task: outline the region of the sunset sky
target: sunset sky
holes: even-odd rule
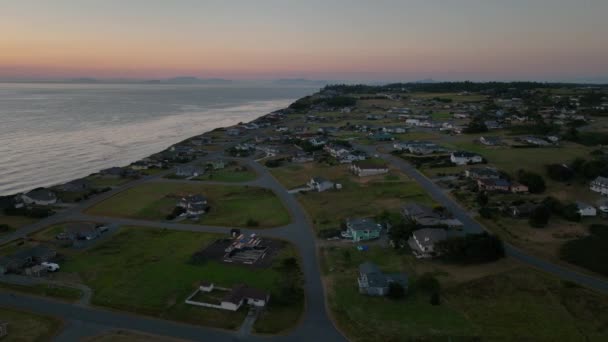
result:
[[[425,78],[441,80],[550,80],[571,81],[608,79],[608,0],[369,0],[266,0],[98,0],[1,0],[0,5],[0,78],[23,77],[48,77],[155,78],[188,75],[237,79],[264,79],[298,77],[314,79],[410,81]]]

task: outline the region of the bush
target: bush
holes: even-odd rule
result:
[[[423,274],[416,280],[415,285],[417,290],[424,292],[432,293],[436,293],[440,291],[440,284],[436,277],[432,273],[428,273],[428,272]]]
[[[331,238],[335,237],[340,236],[341,230],[338,228],[326,228],[328,229],[323,229],[318,232],[317,235],[320,238],[324,239]]]
[[[404,297],[405,295],[405,288],[400,284],[396,282],[390,282],[389,285],[387,296],[392,299],[400,299]]]
[[[541,228],[545,227],[548,223],[551,215],[551,211],[544,205],[538,205],[531,213],[529,219],[529,224],[533,227],[537,228]]]
[[[12,230],[11,226],[10,226],[6,224],[0,224],[0,233],[3,233],[8,232]]]
[[[541,193],[545,191],[546,187],[543,177],[535,173],[529,172],[522,170],[518,171],[518,178],[519,182],[527,186],[530,193]]]
[[[495,261],[505,256],[503,243],[498,237],[485,232],[478,234],[469,234],[459,237],[453,237],[437,243],[435,248],[445,261],[467,264],[472,263],[482,263]]]
[[[259,222],[251,218],[246,221],[246,226],[249,227],[257,227],[259,226]]]
[[[604,225],[594,224],[589,227],[590,235],[574,240],[566,242],[560,249],[560,258],[566,261],[608,277],[608,263],[605,261],[608,260],[608,248],[605,247],[608,245],[608,226]]]
[[[430,304],[434,306],[440,305],[440,296],[438,292],[436,292],[432,294],[430,298]]]

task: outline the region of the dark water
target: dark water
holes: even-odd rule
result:
[[[184,85],[142,85],[120,84],[113,85],[51,84],[0,84],[0,196],[43,186],[49,186],[87,175],[110,166],[121,166],[161,150],[188,137],[221,127],[252,119],[285,106],[300,97],[313,92],[312,88],[278,87],[242,85],[218,86]]]

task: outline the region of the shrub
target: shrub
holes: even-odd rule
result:
[[[259,222],[253,219],[249,218],[246,222],[246,226],[249,227],[257,227],[259,226]]]
[[[404,297],[405,295],[405,291],[404,287],[400,284],[396,282],[390,282],[389,285],[387,296],[392,299],[400,299]]]
[[[529,224],[533,227],[537,228],[541,228],[545,227],[548,223],[551,215],[551,211],[544,205],[538,205],[531,213],[529,219]]]
[[[453,237],[437,243],[435,249],[441,254],[443,259],[449,262],[464,263],[464,264],[477,263],[492,262],[504,257],[504,247],[502,241],[496,236],[485,232],[478,234],[469,234],[459,237]]]
[[[417,290],[430,293],[436,293],[440,291],[440,284],[436,277],[431,273],[427,273],[429,272],[423,274],[416,280],[415,285]]]

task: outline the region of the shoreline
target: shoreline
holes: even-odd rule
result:
[[[244,121],[242,117],[229,125],[213,126],[203,131],[196,134],[184,137],[182,136],[176,136],[175,142],[171,142],[163,143],[164,148],[151,153],[147,152],[143,156],[131,158],[123,163],[118,163],[114,164],[110,163],[103,167],[99,168],[92,172],[81,176],[73,177],[57,182],[47,182],[46,185],[30,186],[25,187],[23,190],[12,191],[5,194],[0,194],[0,198],[5,197],[14,197],[38,188],[49,188],[63,185],[72,181],[88,177],[98,173],[105,168],[118,167],[126,167],[137,161],[147,158],[153,155],[167,150],[172,146],[180,144],[190,139],[208,134],[218,129],[224,129],[243,123],[254,121],[269,114],[286,108],[286,105],[280,105],[279,107],[268,112],[264,108],[264,112],[257,115]],[[299,98],[286,100],[280,99],[270,100],[250,101],[223,108],[218,108],[210,109],[209,112],[215,112],[225,110],[235,109],[243,106],[247,106],[258,103],[277,102],[283,102],[292,103]],[[166,119],[172,116],[168,116],[161,119]],[[102,155],[99,159],[105,159]],[[183,115],[185,112],[179,115]]]

